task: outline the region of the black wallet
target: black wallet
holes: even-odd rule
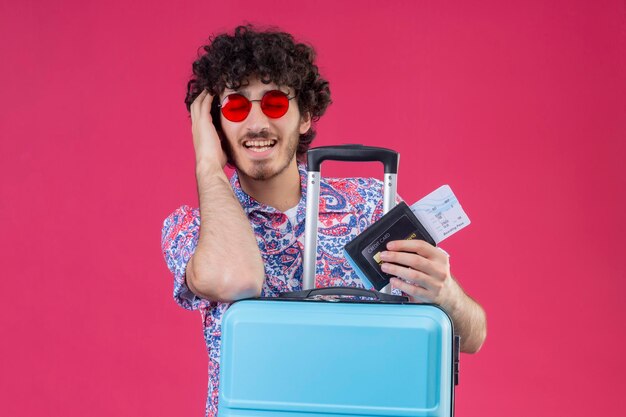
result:
[[[344,254],[357,274],[363,281],[365,285],[380,290],[387,285],[392,276],[382,271],[380,267],[381,261],[379,253],[385,251],[387,242],[397,240],[404,240],[421,239],[435,246],[436,243],[405,202],[401,202],[392,209],[367,229],[344,246]]]

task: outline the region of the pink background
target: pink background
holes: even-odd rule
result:
[[[619,415],[626,406],[624,274],[626,118],[626,5],[620,0],[519,1],[363,1],[353,2],[233,1],[175,2],[133,1],[25,1],[0,2],[0,170],[1,270],[0,414],[8,416],[203,416],[206,393],[207,363],[199,314],[180,309],[171,298],[172,280],[159,250],[162,219],[182,203],[195,205],[194,160],[189,120],[182,100],[193,59],[210,34],[227,30],[244,21],[277,25],[317,47],[321,71],[330,79],[334,103],[319,123],[316,144],[361,143],[395,148],[401,152],[400,194],[411,203],[444,183],[451,184],[473,223],[443,245],[452,255],[453,273],[488,312],[489,336],[481,353],[463,356],[456,405],[457,416],[565,416]],[[326,174],[347,173],[348,169],[330,164]]]

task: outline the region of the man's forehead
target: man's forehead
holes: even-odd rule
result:
[[[288,86],[284,85],[279,85],[274,82],[265,83],[257,79],[252,81],[252,82],[248,79],[241,81],[239,88],[234,88],[234,86],[226,86],[222,94],[225,95],[233,93],[238,93],[246,96],[253,92],[259,92],[263,94],[265,92],[278,89],[287,93],[293,92],[293,89]]]

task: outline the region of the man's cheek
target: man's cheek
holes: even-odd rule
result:
[[[234,156],[232,147],[229,141],[227,140],[222,131],[222,133],[219,134],[221,143],[221,146],[225,153],[227,158],[227,163],[230,165],[234,166],[235,164]]]

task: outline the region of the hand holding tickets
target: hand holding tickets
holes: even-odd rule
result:
[[[464,212],[449,186],[444,185],[414,204],[410,208],[404,203],[399,204],[388,212],[379,220],[345,246],[344,252],[349,262],[367,287],[373,288],[380,290],[387,285],[392,277],[401,275],[394,268],[405,268],[400,272],[406,272],[407,263],[420,262],[428,257],[422,256],[410,258],[415,253],[409,253],[399,259],[395,259],[399,265],[404,263],[405,267],[387,264],[391,270],[384,271],[381,267],[383,261],[394,262],[390,259],[383,259],[383,254],[394,254],[386,250],[415,252],[419,250],[433,256],[442,255],[447,259],[447,255],[439,250],[431,252],[438,243],[470,224],[470,220]],[[394,244],[399,247],[394,249],[386,245],[390,242],[400,240],[420,240],[428,243],[416,242],[408,242],[404,244]],[[423,265],[430,272],[434,272],[435,267]],[[419,270],[416,264],[417,269],[409,275],[415,275]],[[387,255],[393,257],[398,255]]]

